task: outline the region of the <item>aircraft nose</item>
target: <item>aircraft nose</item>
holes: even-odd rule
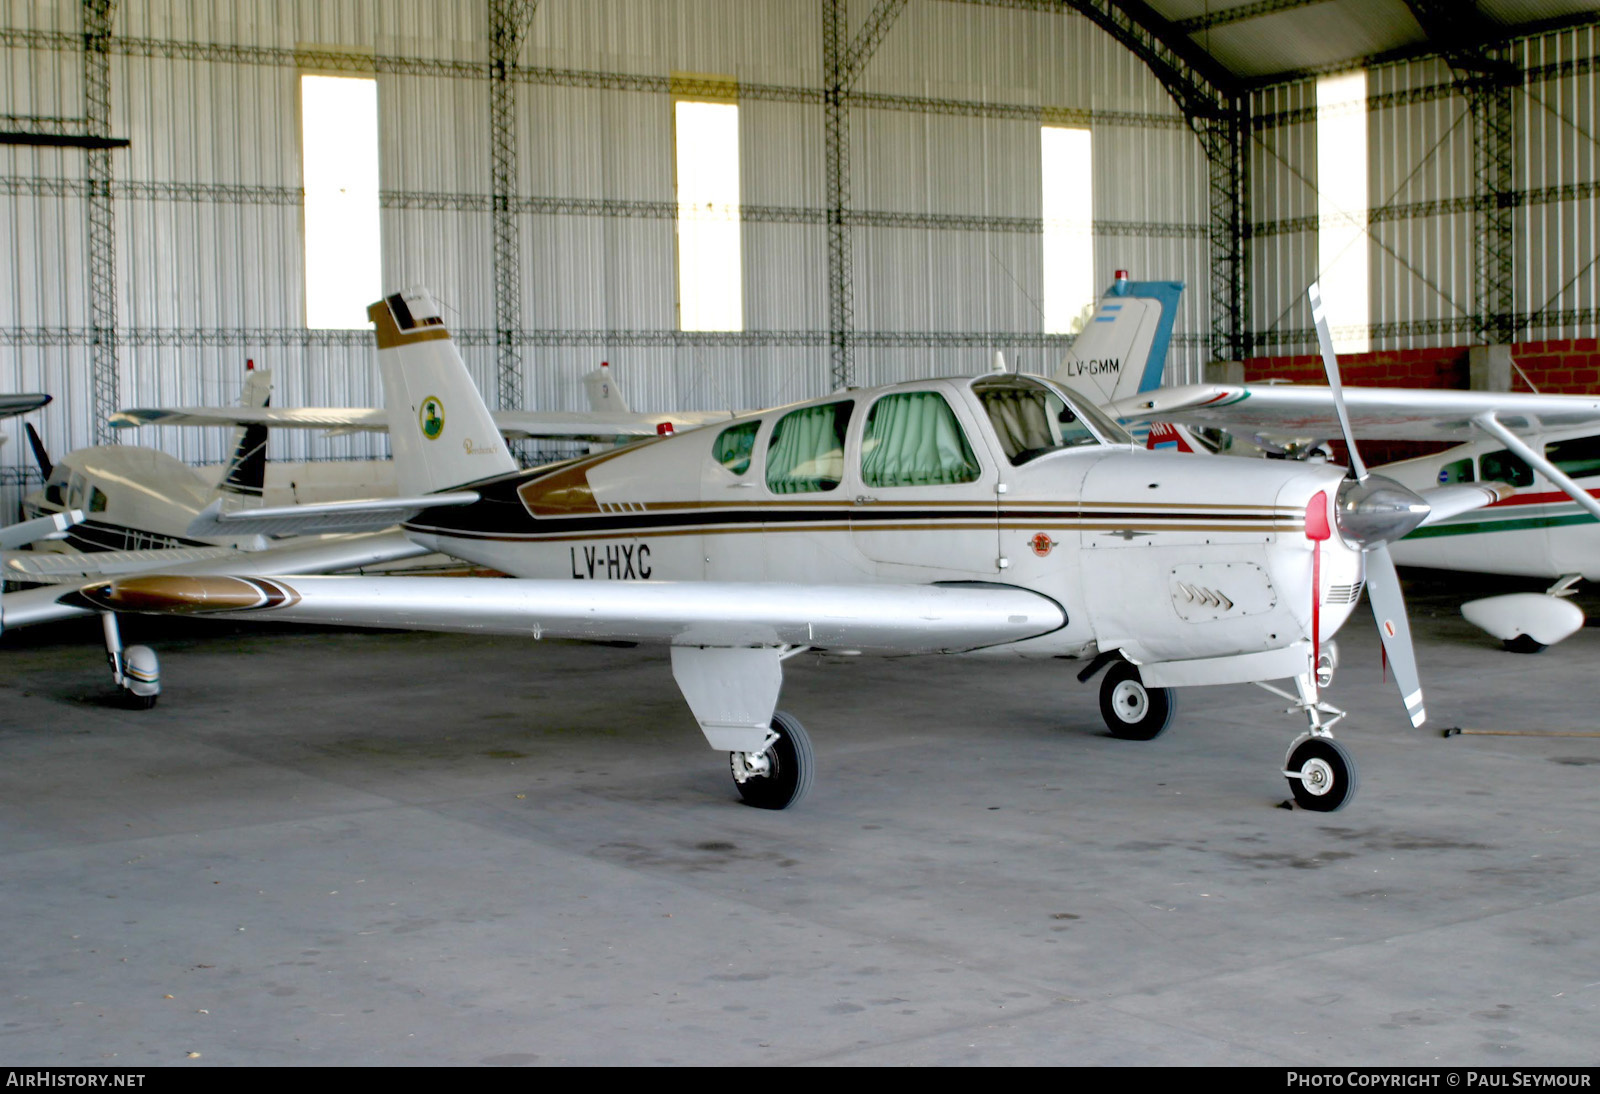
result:
[[[1335,519],[1342,538],[1352,546],[1364,549],[1398,540],[1419,526],[1429,516],[1430,506],[1421,496],[1399,483],[1382,475],[1370,475],[1364,481],[1347,480],[1339,488],[1335,505]]]

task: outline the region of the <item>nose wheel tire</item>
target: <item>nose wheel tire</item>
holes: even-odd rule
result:
[[[802,724],[787,712],[776,711],[770,725],[777,738],[761,753],[730,752],[730,768],[743,801],[753,807],[776,810],[784,809],[800,801],[811,788],[814,770],[814,757],[811,742]]]
[[[1147,741],[1159,736],[1171,722],[1175,701],[1172,688],[1148,688],[1141,680],[1137,667],[1121,661],[1107,670],[1100,689],[1100,704],[1103,720],[1112,735],[1120,739]]]
[[[1330,738],[1315,737],[1303,741],[1292,749],[1286,764],[1285,773],[1297,804],[1304,809],[1322,812],[1332,812],[1340,809],[1350,801],[1359,785],[1358,773],[1354,760],[1343,746]]]

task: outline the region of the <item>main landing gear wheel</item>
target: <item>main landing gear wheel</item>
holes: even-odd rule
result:
[[[1312,737],[1301,742],[1292,749],[1287,760],[1285,773],[1297,804],[1304,809],[1322,812],[1332,812],[1340,809],[1350,801],[1359,785],[1358,773],[1354,760],[1342,745],[1328,737]]]
[[[802,799],[810,789],[814,770],[814,757],[811,742],[802,724],[787,712],[776,711],[770,726],[777,738],[760,753],[730,752],[731,771],[744,803],[755,807],[776,810],[784,809]]]
[[[1544,650],[1548,647],[1525,633],[1503,641],[1503,647],[1508,652],[1524,654],[1536,654]]]
[[[1119,662],[1109,668],[1102,682],[1100,693],[1100,706],[1103,719],[1111,734],[1119,739],[1147,741],[1159,736],[1171,722],[1175,703],[1173,688],[1148,688],[1141,680],[1137,667],[1125,662]]]

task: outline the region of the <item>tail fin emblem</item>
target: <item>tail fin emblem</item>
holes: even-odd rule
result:
[[[422,434],[429,440],[437,440],[442,433],[444,426],[444,408],[437,397],[431,396],[424,399],[418,414],[418,418]]]

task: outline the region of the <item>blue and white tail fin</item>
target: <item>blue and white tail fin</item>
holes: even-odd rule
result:
[[[1117,271],[1116,280],[1102,297],[1091,320],[1065,352],[1054,379],[1100,406],[1160,386],[1184,283],[1164,281],[1130,282],[1125,271]]]
[[[233,452],[223,468],[215,493],[224,499],[225,507],[232,509],[259,506],[263,499],[267,455],[268,429],[263,423],[236,426],[233,437]],[[266,407],[270,405],[271,370],[255,370],[252,363],[246,365],[248,369],[239,404],[244,407]]]
[[[437,492],[516,470],[517,466],[444,324],[437,303],[426,289],[417,288],[394,294],[368,307],[368,317],[374,322],[399,495],[408,497]]]

